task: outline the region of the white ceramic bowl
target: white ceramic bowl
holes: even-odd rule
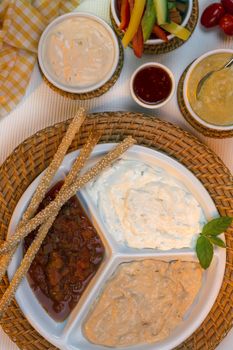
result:
[[[226,250],[218,247],[214,249],[214,256],[211,265],[203,274],[202,286],[194,302],[190,307],[185,316],[167,338],[160,342],[121,348],[112,348],[95,345],[87,340],[83,331],[83,325],[92,305],[100,294],[105,284],[112,275],[120,263],[143,259],[156,259],[169,261],[177,259],[185,261],[197,261],[195,252],[192,248],[174,249],[166,251],[161,251],[154,249],[133,249],[114,240],[106,228],[103,221],[86,189],[84,187],[79,193],[83,199],[82,203],[91,221],[96,228],[102,240],[107,242],[109,249],[105,261],[101,266],[82,295],[81,299],[71,313],[68,319],[62,323],[55,322],[47,313],[38,301],[26,278],[22,281],[15,295],[18,304],[27,319],[36,330],[53,345],[62,350],[162,350],[172,350],[187,338],[199,327],[210,311],[220,290],[224,274],[226,259]],[[186,168],[176,160],[164,153],[142,146],[134,145],[123,155],[129,159],[141,160],[150,166],[154,166],[162,168],[184,185],[196,199],[204,211],[205,216],[208,220],[219,215],[212,199],[202,183]],[[23,194],[16,206],[9,225],[8,237],[12,236],[42,176],[40,174],[30,185]],[[53,180],[51,186],[64,177],[70,169],[79,152],[75,151],[66,155]],[[87,164],[87,169],[98,161],[101,157],[112,149],[115,144],[100,144],[95,147]],[[8,268],[8,276],[11,280],[23,257],[23,248],[20,244]]]
[[[209,51],[204,54],[194,61],[189,68],[185,77],[183,87],[183,96],[186,108],[193,118],[199,123],[208,128],[223,131],[229,130],[233,130],[233,124],[231,125],[223,126],[225,125],[217,125],[209,123],[204,120],[195,113],[192,108],[189,102],[188,97],[188,85],[190,77],[193,71],[198,64],[204,59],[209,56],[220,53],[231,53],[233,56],[233,50],[231,49],[217,49],[215,50]]]
[[[164,65],[159,63],[153,62],[149,62],[142,65],[135,70],[131,78],[130,83],[130,91],[132,96],[136,103],[145,108],[151,109],[155,109],[160,108],[170,101],[174,93],[175,89],[175,81],[174,76],[170,69],[168,68]],[[134,91],[133,84],[135,78],[138,72],[147,67],[159,67],[166,71],[169,76],[171,80],[172,87],[171,88],[170,94],[168,96],[163,102],[155,104],[151,104],[143,102],[137,97]]]
[[[96,90],[102,86],[111,78],[115,71],[117,67],[119,60],[119,44],[118,39],[115,33],[109,25],[103,20],[95,15],[83,12],[72,12],[74,13],[69,13],[61,16],[57,18],[48,25],[44,31],[40,39],[38,49],[38,58],[40,67],[43,73],[48,80],[55,86],[64,91],[72,93],[85,93]],[[114,58],[113,64],[110,71],[105,75],[104,79],[90,86],[81,87],[69,86],[62,83],[55,79],[49,70],[48,65],[45,64],[44,55],[46,54],[44,51],[46,44],[46,40],[49,34],[54,28],[56,26],[60,23],[66,20],[72,18],[87,18],[97,22],[103,26],[110,35],[112,39],[115,53]]]
[[[113,18],[117,25],[118,26],[120,25],[120,21],[118,16],[116,8],[116,4],[117,0],[111,0],[110,7]],[[193,4],[193,0],[189,0],[188,5],[188,9],[184,19],[181,24],[182,26],[186,26],[188,22],[192,12]],[[151,45],[155,45],[159,44],[164,43],[164,41],[160,39],[150,39],[146,41],[146,44]],[[174,38],[174,35],[172,34],[168,36],[168,40],[170,40]]]

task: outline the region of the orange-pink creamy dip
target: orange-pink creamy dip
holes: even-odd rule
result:
[[[115,49],[113,40],[110,34],[105,27],[95,20],[91,18],[83,17],[69,18],[57,24],[51,31],[46,39],[44,54],[44,58],[45,64],[55,80],[61,83],[69,86],[84,87],[91,86],[103,80],[111,70],[114,63],[115,53]]]

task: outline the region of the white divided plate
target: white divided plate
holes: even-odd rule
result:
[[[59,323],[55,322],[44,310],[37,300],[26,279],[25,278],[16,292],[16,299],[22,311],[27,319],[38,332],[51,343],[60,349],[67,350],[100,350],[109,348],[95,345],[87,341],[82,331],[82,324],[93,303],[102,290],[104,285],[120,263],[135,260],[148,258],[168,260],[179,259],[197,261],[195,252],[189,249],[162,251],[150,249],[129,249],[114,241],[101,222],[95,207],[91,203],[84,189],[78,195],[90,219],[97,230],[105,246],[106,254],[104,261],[82,296],[79,302],[65,322]],[[168,338],[163,341],[150,345],[140,345],[129,348],[136,350],[169,350],[180,344],[196,330],[208,314],[215,301],[221,286],[224,274],[226,257],[225,249],[216,248],[214,254],[214,258],[210,267],[203,275],[202,286],[193,304],[186,314],[184,319]],[[161,167],[182,182],[196,198],[203,209],[207,220],[219,215],[209,194],[199,180],[186,168],[177,161],[162,153],[142,146],[133,146],[125,153],[124,157],[140,160],[148,164]],[[41,178],[42,173],[30,185],[20,199],[15,209],[9,226],[8,235],[13,235],[16,227],[32,196]],[[69,170],[79,151],[75,151],[67,155],[53,180],[51,187],[58,181],[63,178]],[[91,165],[112,148],[115,144],[100,144],[95,147],[90,159],[87,163],[87,167]],[[17,250],[8,269],[8,275],[11,280],[23,256],[22,244]]]

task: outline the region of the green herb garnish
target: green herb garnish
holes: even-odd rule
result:
[[[233,217],[224,216],[226,217],[222,217],[216,218],[212,220],[205,224],[197,240],[196,246],[196,250],[197,256],[201,265],[203,269],[207,269],[209,267],[213,257],[214,245],[224,248],[226,247],[224,242],[220,237],[216,237],[225,231],[226,231],[233,221]]]

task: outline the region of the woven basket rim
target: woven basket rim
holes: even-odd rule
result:
[[[233,200],[231,194],[233,194],[233,185],[232,176],[229,170],[217,155],[193,135],[179,127],[169,122],[161,120],[149,115],[135,112],[113,112],[112,111],[89,114],[81,131],[81,139],[77,139],[68,152],[78,148],[84,143],[88,131],[92,128],[97,126],[104,131],[102,143],[117,141],[129,134],[137,138],[139,144],[159,150],[166,153],[177,160],[193,172],[196,176],[204,185],[208,184],[207,189],[217,206],[222,208],[221,211],[229,210],[233,212]],[[219,318],[218,313],[222,311],[221,298],[226,298],[229,305],[230,296],[226,288],[230,285],[226,280],[223,286],[213,308],[201,327],[186,341],[176,349],[184,349],[211,350],[215,348],[232,327],[233,323],[233,314],[231,320],[223,319],[224,329],[215,323]],[[1,324],[6,332],[17,344],[20,348],[25,350],[50,349],[56,349],[47,343],[29,324],[22,314],[16,303],[12,303],[8,313]],[[45,147],[45,143],[56,149],[56,145],[53,145],[54,140],[59,141],[64,133],[71,119],[69,119],[47,127],[30,136],[14,149],[1,166],[2,178],[6,178],[15,160],[26,156],[29,149],[32,155],[34,151],[36,160],[36,145]],[[233,239],[228,236],[229,244],[231,244],[228,249],[228,262],[227,269],[232,269],[233,263]],[[212,327],[208,328],[209,322],[219,335],[213,342],[209,334]],[[8,283],[5,277],[4,281],[5,285],[0,285],[0,295]],[[11,212],[13,212],[15,202],[7,202]],[[17,324],[24,325],[26,332],[20,332]],[[38,174],[36,173],[32,175],[31,180],[27,179],[27,188],[30,183]],[[42,168],[46,168],[46,161],[42,160]],[[218,178],[217,184],[212,184],[214,177]],[[2,218],[2,212],[6,212],[2,207],[0,210],[0,218]],[[7,199],[8,192],[2,194],[2,197]],[[190,157],[189,152],[194,152],[195,157]],[[119,130],[120,139],[115,133]],[[34,340],[28,339],[31,334]],[[14,197],[13,191],[9,198]],[[210,190],[216,191],[216,193],[210,193]],[[204,345],[198,346],[201,341]],[[13,184],[12,190],[17,186]],[[8,228],[3,226],[3,231]],[[14,323],[15,329],[11,330]],[[5,220],[7,225],[9,218]],[[203,168],[200,170],[200,163]],[[223,186],[223,193],[220,192]],[[0,189],[2,184],[0,179]],[[36,347],[32,344],[36,342]],[[228,202],[230,197],[231,202]],[[200,149],[201,153],[199,158]]]
[[[193,140],[198,144],[205,148],[208,153],[212,153],[218,161],[222,163],[222,166],[226,173],[231,177],[233,182],[233,175],[225,164],[220,157],[205,144],[196,136],[191,133],[191,132],[186,130],[170,121],[164,120],[155,116],[145,113],[140,113],[134,112],[140,114],[142,118],[151,119],[149,120],[153,121],[157,119],[163,123],[163,124],[173,128],[183,133],[192,140]],[[22,146],[27,144],[31,142],[34,137],[59,127],[60,126],[66,124],[68,125],[71,121],[72,117],[62,121],[61,121],[43,128],[37,131],[33,134],[29,136],[13,149],[11,153],[4,161],[0,166],[0,168],[5,166],[10,160],[11,156],[17,152]],[[122,110],[115,111],[107,110],[103,112],[95,112],[87,114],[87,118],[94,118],[99,115],[104,114],[121,113],[119,114],[135,113]],[[67,153],[69,153],[69,149]],[[98,142],[101,143],[101,141]]]
[[[152,44],[144,44],[144,53],[147,54],[161,54],[169,52],[174,50],[185,44],[187,42],[175,37],[173,37],[168,43]],[[186,28],[191,32],[191,34],[188,40],[189,40],[192,35],[193,34],[197,24],[199,15],[199,7],[198,0],[193,0],[193,6],[191,14],[189,19],[185,27]],[[110,17],[113,28],[117,35],[121,38],[123,37],[123,33],[122,32],[118,27],[112,14],[110,8]],[[131,43],[129,46],[132,47]]]
[[[224,138],[229,138],[233,137],[233,129],[231,130],[220,130],[214,129],[210,127],[205,126],[202,124],[190,114],[185,104],[184,98],[183,95],[183,90],[184,82],[187,72],[189,68],[192,63],[186,67],[179,80],[177,90],[177,95],[178,105],[181,112],[186,121],[195,129],[199,132],[208,137],[213,138],[223,139]]]
[[[121,73],[123,67],[124,59],[124,51],[121,43],[119,39],[118,38],[119,52],[119,58],[118,63],[114,72],[110,79],[103,85],[96,89],[92,91],[84,93],[75,93],[69,92],[62,90],[54,85],[48,80],[42,71],[39,64],[39,60],[38,63],[39,69],[41,73],[43,79],[46,84],[54,91],[64,97],[65,97],[69,98],[73,100],[85,100],[89,99],[96,98],[104,94],[115,84],[119,77]]]

